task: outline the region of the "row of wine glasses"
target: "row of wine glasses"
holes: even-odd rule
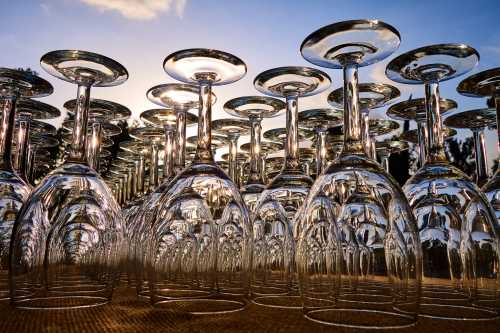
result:
[[[458,85],[457,91],[465,96],[489,98],[489,108],[454,113],[443,122],[441,116],[457,107],[457,103],[439,96],[439,83],[464,75],[478,65],[479,53],[465,44],[438,44],[412,50],[391,60],[385,69],[388,79],[400,84],[424,84],[424,97],[392,104],[402,93],[393,85],[378,83],[358,83],[358,70],[390,57],[400,46],[400,34],[393,26],[378,20],[351,20],[327,25],[306,37],[299,50],[304,59],[318,67],[343,70],[343,87],[333,90],[325,100],[331,107],[299,111],[299,100],[321,93],[331,86],[331,76],[318,68],[299,66],[278,67],[261,72],[254,80],[256,90],[266,96],[250,95],[230,99],[223,104],[224,111],[235,118],[212,120],[212,107],[217,98],[212,88],[237,82],[247,73],[245,62],[230,53],[211,49],[187,49],[168,55],[162,64],[167,75],[180,82],[157,85],[148,90],[146,97],[161,108],[146,110],[139,115],[145,126],[131,128],[116,154],[106,150],[122,132],[120,125],[132,112],[118,103],[90,98],[90,88],[120,85],[129,77],[125,68],[114,60],[91,52],[67,50],[49,52],[41,58],[42,68],[55,77],[77,85],[77,98],[64,104],[71,117],[62,124],[67,150],[65,161],[31,189],[29,173],[35,161],[28,152],[54,147],[48,138],[56,132],[36,120],[58,117],[60,113],[43,104],[21,107],[26,98],[47,96],[53,89],[48,82],[30,73],[5,69],[0,70],[3,116],[0,141],[4,161],[1,167],[2,205],[2,258],[1,295],[17,307],[27,309],[60,309],[93,306],[108,303],[121,276],[155,307],[197,314],[219,314],[243,310],[251,302],[263,307],[302,308],[306,318],[323,324],[360,328],[400,328],[415,325],[418,315],[447,320],[490,320],[499,316],[500,307],[498,267],[500,256],[498,175],[488,176],[483,129],[496,126],[500,109],[500,70],[494,69],[471,75]],[[477,171],[475,181],[447,161],[443,140],[465,127],[473,131]],[[401,188],[389,172],[388,156],[408,149],[417,144],[420,168]],[[262,121],[285,112],[286,126],[262,132]],[[418,130],[387,139],[400,126],[395,120],[415,120]],[[16,173],[9,158],[17,110],[20,115],[16,151]],[[370,110],[388,106],[386,119],[370,119]],[[214,150],[230,147],[225,161],[215,162]],[[186,137],[186,126],[198,124],[198,136]],[[250,135],[250,142],[239,147],[239,137]],[[313,143],[311,148],[300,146],[305,139]]]

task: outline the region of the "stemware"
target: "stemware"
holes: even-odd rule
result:
[[[376,151],[380,157],[382,164],[386,173],[390,174],[389,163],[389,158],[392,153],[398,153],[402,151],[406,150],[410,147],[407,142],[399,140],[394,140],[388,139],[390,140],[378,141],[376,143]]]
[[[229,144],[229,154],[228,158],[229,166],[229,176],[232,180],[237,186],[239,188],[238,176],[237,172],[238,170],[237,166],[238,148],[238,140],[240,136],[245,136],[249,134],[251,128],[251,124],[248,120],[238,119],[217,119],[212,122],[212,130],[217,133],[224,136],[228,138]]]
[[[298,99],[320,93],[330,86],[331,80],[327,74],[317,69],[298,67],[279,67],[262,72],[254,79],[254,86],[261,93],[275,97],[286,98],[286,129],[280,133],[286,135],[285,150],[285,156],[280,173],[272,179],[261,196],[255,208],[253,219],[253,263],[251,296],[254,303],[265,306],[288,308],[300,308],[300,300],[296,286],[294,255],[294,249],[295,243],[293,229],[295,215],[307,194],[313,181],[303,170],[300,163],[299,140]],[[272,134],[278,137],[278,130],[274,130]]]
[[[30,139],[31,132],[41,132],[41,126],[34,126],[33,131],[31,129],[31,123],[33,119],[38,120],[49,120],[60,116],[60,111],[56,108],[48,104],[27,98],[22,98],[17,101],[16,108],[16,112],[18,116],[18,127],[16,141],[16,151],[14,163],[14,168],[25,182],[30,183],[27,175],[28,166]]]
[[[258,163],[259,163],[259,169],[260,177],[262,180],[264,185],[268,183],[268,176],[266,170],[266,161],[269,154],[273,154],[283,149],[283,144],[275,142],[267,141],[261,141],[260,144],[260,150],[259,148],[260,155]],[[240,149],[243,151],[251,154],[251,146],[252,148],[251,142],[241,145]]]
[[[444,125],[452,128],[461,129],[470,129],[473,133],[476,168],[476,173],[474,180],[479,187],[483,186],[488,180],[489,176],[484,134],[484,129],[488,127],[492,127],[496,125],[496,110],[492,108],[484,108],[482,109],[475,109],[453,114],[444,120]]]
[[[500,128],[498,127],[500,123],[500,68],[493,68],[472,75],[460,82],[457,88],[458,93],[470,97],[489,97],[488,106],[496,108],[496,122],[499,146],[500,148]],[[500,188],[500,167],[497,167],[497,169],[488,182],[484,185],[482,189],[495,211],[498,220],[500,220],[500,196],[499,192]],[[498,304],[496,307],[499,308]]]
[[[163,146],[161,143],[165,137],[165,133],[163,128],[149,127],[139,127],[131,130],[129,134],[132,138],[143,142],[150,145],[150,150],[149,157],[150,155],[149,171],[149,187],[148,191],[152,192],[156,190],[159,184],[159,150],[163,148]]]
[[[22,205],[26,200],[31,190],[30,186],[17,173],[14,169],[12,163],[12,143],[14,134],[16,115],[16,106],[21,97],[43,97],[49,95],[53,92],[53,87],[45,80],[28,72],[4,68],[0,68],[0,100],[2,103],[2,118],[0,128],[0,207],[0,300],[5,300],[9,298],[8,274],[9,247],[13,225]]]
[[[361,113],[360,118],[361,123],[360,127],[362,135],[362,141],[368,156],[376,160],[375,146],[375,142],[370,134],[369,127],[369,114],[370,110],[376,109],[387,105],[391,103],[400,96],[400,91],[392,85],[379,83],[358,83],[358,100],[360,112]],[[330,93],[328,96],[328,101],[331,106],[338,108],[343,108],[343,88],[338,88]]]
[[[400,102],[389,107],[386,113],[391,118],[402,121],[411,120],[415,121],[417,123],[416,136],[417,140],[411,140],[413,133],[412,135],[409,131],[403,134],[408,137],[405,138],[418,145],[419,151],[419,164],[421,167],[425,163],[426,157],[426,151],[428,143],[426,120],[426,103],[424,98],[417,99],[408,99],[410,100]],[[457,107],[457,103],[450,99],[444,99],[442,98],[439,100],[441,116],[447,112]]]
[[[198,85],[199,101],[197,148],[194,161],[171,181],[160,198],[157,207],[144,224],[147,228],[143,233],[147,240],[144,244],[151,302],[155,306],[165,308],[176,307],[185,312],[196,314],[223,313],[242,310],[247,305],[246,298],[249,287],[249,273],[251,265],[251,246],[252,232],[248,211],[236,186],[214,161],[212,151],[211,119],[212,115],[212,86],[225,85],[241,79],[246,74],[246,65],[237,57],[228,53],[211,49],[188,49],[173,53],[166,58],[163,64],[164,69],[170,76],[185,83]]]
[[[224,105],[224,110],[229,114],[235,116],[249,119],[251,129],[250,136],[249,150],[251,155],[250,164],[250,171],[246,183],[241,189],[241,193],[244,201],[252,214],[254,212],[255,206],[265,188],[265,184],[261,169],[261,152],[262,148],[261,139],[261,134],[262,128],[261,123],[263,119],[278,116],[280,112],[285,109],[286,104],[280,100],[275,98],[264,96],[244,96],[229,100]]]
[[[165,84],[156,86],[150,89],[147,93],[148,99],[154,103],[164,107],[173,109],[176,113],[176,144],[175,165],[176,173],[180,172],[184,169],[185,165],[186,137],[186,126],[197,124],[198,120],[196,116],[187,111],[197,109],[199,105],[199,91],[196,85],[174,83],[172,84]],[[151,123],[159,126],[162,122],[160,118],[150,119]],[[213,105],[216,101],[216,95],[212,92],[211,101]]]
[[[315,146],[316,152],[315,156],[316,168],[316,178],[320,175],[327,166],[327,145],[326,141],[327,137],[327,129],[342,126],[343,122],[343,113],[338,109],[323,109],[312,109],[299,112],[299,119],[301,126],[303,126],[314,130],[316,134]]]
[[[24,171],[30,184],[35,184],[40,172],[38,172],[37,166],[40,165],[35,162],[39,156],[48,156],[50,154],[43,155],[49,152],[45,149],[53,149],[59,146],[59,141],[54,137],[49,134],[45,133],[42,134],[34,133],[30,135],[30,141],[28,146],[26,166],[26,171]]]
[[[29,309],[62,309],[86,307],[104,304],[110,301],[117,276],[117,264],[121,256],[122,228],[123,223],[120,209],[110,190],[100,176],[86,164],[85,157],[89,96],[91,87],[101,87],[114,86],[122,83],[129,77],[126,69],[116,61],[98,54],[75,50],[60,50],[47,53],[41,59],[41,67],[51,75],[68,82],[77,84],[77,105],[74,120],[73,137],[68,160],[42,180],[38,186],[32,191],[17,218],[13,228],[10,252],[10,268],[11,302],[15,307]]]
[[[320,323],[355,328],[399,328],[414,325],[417,319],[419,301],[421,256],[418,233],[411,209],[397,182],[375,161],[367,155],[362,143],[358,86],[358,68],[378,62],[393,53],[399,47],[400,35],[395,28],[379,20],[356,20],[336,23],[321,28],[307,37],[301,45],[301,52],[304,58],[313,64],[330,68],[343,69],[344,130],[344,148],[340,154],[315,182],[297,217],[298,238],[296,259],[299,273],[300,288],[306,318]]]
[[[433,318],[453,320],[487,320],[497,316],[497,312],[492,310],[488,305],[498,299],[498,288],[493,286],[497,280],[496,266],[499,261],[498,250],[492,250],[492,244],[499,244],[498,224],[493,211],[486,198],[468,176],[448,162],[444,151],[440,107],[439,83],[444,81],[455,78],[471,70],[479,62],[479,55],[475,49],[463,44],[440,44],[419,48],[408,52],[392,60],[386,68],[386,75],[394,81],[406,84],[425,84],[425,96],[428,144],[426,162],[406,183],[403,188],[411,205],[418,224],[423,258],[423,270],[421,315]]]

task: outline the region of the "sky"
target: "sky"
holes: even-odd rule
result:
[[[394,84],[402,91],[401,100],[407,99],[411,93],[414,98],[423,97],[423,86],[399,85],[388,80],[384,73],[387,63],[399,54],[421,46],[442,43],[465,43],[477,49],[481,57],[479,65],[467,75],[441,83],[441,96],[456,100],[459,106],[456,112],[485,107],[485,99],[463,97],[456,93],[456,86],[462,79],[475,72],[500,66],[500,24],[497,17],[500,10],[500,0],[463,1],[459,0],[337,1],[254,0],[250,1],[200,0],[0,0],[0,67],[30,67],[52,83],[55,89],[54,94],[41,100],[62,109],[63,115],[56,124],[64,117],[63,103],[76,96],[76,86],[50,76],[40,68],[39,58],[47,52],[59,49],[78,49],[99,53],[115,59],[127,68],[130,78],[121,86],[92,89],[91,97],[111,100],[123,104],[132,110],[135,119],[141,112],[156,106],[147,100],[145,91],[158,84],[176,82],[163,71],[162,62],[167,55],[180,49],[201,47],[219,49],[236,55],[247,63],[248,73],[244,78],[233,84],[213,88],[218,100],[213,109],[213,119],[228,117],[221,108],[227,100],[240,96],[258,94],[253,85],[254,78],[262,71],[279,66],[313,66],[301,57],[299,48],[304,38],[320,27],[339,21],[355,19],[380,19],[398,28],[402,38],[400,48],[386,60],[359,70],[360,82],[382,82]],[[332,77],[332,86],[325,93],[299,100],[299,110],[327,107],[326,96],[332,90],[342,86],[341,71],[323,68]],[[487,151],[490,164],[498,155],[495,132],[487,131]],[[284,126],[284,115],[276,118],[264,120],[263,129]],[[372,112],[372,117],[384,118],[385,108]],[[460,131],[460,137],[471,136],[471,131]],[[188,135],[195,134],[195,128],[189,128]],[[242,137],[241,144],[250,140],[246,137]]]

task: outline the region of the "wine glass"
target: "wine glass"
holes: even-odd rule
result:
[[[91,99],[89,101],[89,112],[88,116],[89,120],[88,124],[90,128],[89,133],[90,138],[87,138],[87,144],[86,153],[89,166],[100,173],[101,148],[104,148],[104,138],[116,136],[121,134],[121,128],[113,123],[127,120],[131,115],[131,111],[126,107],[118,103],[101,99]],[[71,131],[73,127],[72,121],[74,118],[77,101],[75,98],[64,103],[63,107],[67,110],[69,118],[69,122],[63,123],[63,128]]]
[[[476,66],[480,57],[475,49],[463,44],[438,44],[419,48],[408,52],[392,60],[386,68],[386,75],[394,81],[407,84],[424,84],[428,140],[429,144],[425,163],[406,183],[403,188],[411,205],[418,224],[423,255],[423,270],[421,315],[437,319],[460,320],[487,320],[495,317],[499,314],[486,305],[492,299],[497,298],[497,288],[492,286],[497,278],[494,267],[499,262],[498,251],[492,249],[491,245],[498,242],[498,224],[493,211],[486,198],[468,176],[448,162],[444,151],[440,107],[439,83],[462,75]]]
[[[41,59],[41,65],[48,73],[65,81],[77,84],[77,105],[74,120],[73,137],[68,160],[61,166],[45,177],[31,193],[19,214],[13,228],[10,252],[10,270],[11,302],[15,307],[27,309],[63,309],[87,307],[101,305],[110,301],[115,283],[118,276],[117,267],[122,254],[123,224],[120,209],[110,190],[100,176],[86,164],[85,152],[90,87],[101,87],[114,86],[124,82],[129,77],[126,69],[116,61],[98,54],[75,50],[61,50],[47,53]]]
[[[477,109],[456,113],[448,117],[444,121],[444,125],[452,128],[461,129],[470,129],[473,133],[476,168],[475,182],[480,187],[484,185],[488,180],[489,176],[484,134],[484,129],[488,127],[494,127],[496,124],[496,110],[492,108],[484,108],[482,109]]]
[[[382,164],[386,173],[390,174],[389,163],[389,158],[392,153],[398,153],[403,151],[409,149],[408,143],[400,140],[388,139],[389,140],[377,141],[375,142],[376,147],[376,151],[380,157]]]
[[[165,133],[163,128],[151,127],[139,127],[131,130],[129,134],[134,139],[141,141],[150,146],[150,152],[148,155],[150,156],[149,171],[149,187],[148,191],[151,192],[155,191],[159,185],[159,150],[165,147],[160,143],[163,142],[165,137]]]
[[[391,118],[402,121],[411,120],[415,121],[417,125],[415,140],[411,137],[415,136],[409,131],[404,133],[406,140],[418,145],[419,149],[419,165],[421,166],[425,163],[426,157],[426,151],[428,143],[426,121],[426,106],[424,97],[400,102],[389,107],[387,110],[386,114]],[[457,108],[457,103],[450,99],[445,99],[441,98],[439,102],[440,104],[440,111],[442,115],[451,110]]]
[[[248,211],[236,186],[214,162],[212,151],[211,118],[212,114],[212,87],[232,83],[242,78],[246,72],[246,65],[237,57],[228,53],[211,49],[189,49],[179,51],[167,56],[163,64],[165,71],[173,78],[188,84],[197,84],[199,91],[199,103],[197,148],[194,161],[171,181],[159,199],[157,207],[143,224],[149,227],[144,232],[145,237],[144,250],[148,272],[151,303],[156,307],[167,308],[173,307],[192,314],[205,314],[224,313],[242,310],[245,306],[249,287],[249,273],[251,266],[251,246],[252,232]]]
[[[224,110],[229,114],[237,117],[248,118],[250,123],[251,130],[250,135],[249,151],[251,156],[250,165],[250,169],[246,184],[242,186],[241,193],[244,201],[252,214],[254,212],[255,206],[265,188],[265,184],[261,171],[261,152],[262,148],[261,139],[261,134],[262,128],[261,123],[264,118],[270,118],[276,116],[285,109],[286,104],[280,100],[275,98],[264,96],[243,96],[227,101],[224,105]]]
[[[266,161],[269,154],[273,154],[283,149],[283,144],[275,142],[267,141],[260,141],[259,157],[258,164],[260,178],[264,185],[263,190],[268,182],[268,178],[266,172]],[[250,141],[249,143],[242,144],[240,148],[243,151],[251,154],[252,145]],[[247,183],[251,180],[248,178]],[[250,175],[249,175],[249,177],[255,177]]]
[[[360,116],[362,137],[362,141],[368,156],[376,160],[375,145],[374,139],[370,136],[369,125],[369,111],[378,108],[385,106],[391,103],[400,96],[400,91],[392,85],[379,83],[358,83],[358,101],[361,114]],[[343,108],[343,88],[338,88],[330,93],[328,97],[328,101],[330,105],[336,108]]]
[[[212,130],[217,133],[224,136],[228,139],[229,143],[229,154],[228,158],[229,168],[229,176],[237,186],[239,189],[238,174],[237,175],[238,168],[237,162],[238,152],[238,140],[240,136],[245,136],[249,134],[251,128],[251,124],[248,120],[238,119],[231,119],[219,119],[212,121]]]
[[[53,149],[59,146],[59,141],[53,136],[48,133],[30,133],[30,139],[29,141],[26,162],[26,170],[24,171],[28,180],[30,184],[35,184],[40,173],[38,169],[39,165],[37,162],[40,156],[49,157],[52,155],[47,149]]]
[[[16,118],[16,105],[22,97],[43,97],[49,95],[53,92],[53,87],[45,80],[28,72],[4,68],[0,68],[0,99],[2,103],[2,118],[0,126],[0,218],[0,300],[7,300],[9,296],[8,273],[9,247],[13,225],[15,220],[22,205],[26,200],[31,190],[30,185],[14,170],[11,159],[12,151],[12,144]]]
[[[32,120],[49,120],[60,116],[60,111],[56,108],[48,104],[28,98],[22,98],[17,100],[16,110],[18,121],[16,140],[16,152],[14,162],[14,168],[25,182],[29,184],[30,182],[28,178],[28,154],[30,142],[30,132],[41,132],[40,126],[35,126],[33,131],[30,130]]]
[[[330,128],[338,127],[342,126],[343,120],[343,112],[338,109],[332,109],[325,108],[321,109],[312,109],[299,112],[299,120],[302,126],[314,130],[316,134],[315,143],[316,155],[315,153],[316,171],[316,178],[320,175],[327,166],[327,144],[326,146],[327,130]]]
[[[465,79],[458,85],[457,90],[460,94],[470,97],[489,97],[488,104],[489,107],[495,108],[496,112],[496,123],[499,141],[500,143],[500,130],[498,127],[500,116],[500,68],[493,68],[472,75]],[[495,211],[498,221],[500,218],[500,196],[499,192],[500,186],[500,172],[498,167],[497,169],[488,182],[484,185],[482,189]]]
[[[197,109],[199,105],[199,91],[196,85],[172,83],[155,86],[147,91],[147,96],[150,101],[161,106],[172,109],[176,112],[176,144],[175,165],[176,173],[180,173],[184,169],[185,165],[186,135],[186,126],[197,124],[198,120],[196,116],[187,111]],[[153,126],[161,126],[162,122],[160,116],[149,120]],[[211,101],[213,105],[216,101],[216,96],[212,93]]]
[[[312,68],[295,66],[297,67],[278,67],[260,73],[254,80],[254,86],[260,92],[269,96],[285,98],[286,102],[286,128],[280,133],[286,135],[285,154],[281,172],[271,180],[262,194],[255,208],[253,219],[253,229],[254,233],[253,246],[253,267],[251,295],[253,303],[265,306],[288,308],[300,308],[300,298],[296,287],[295,266],[294,262],[295,242],[293,230],[295,215],[307,194],[313,181],[302,169],[299,154],[299,135],[298,102],[299,98],[315,95],[323,91],[329,87],[331,82],[329,76],[323,72]],[[279,130],[275,130],[273,135],[278,135]]]
[[[416,323],[418,311],[420,283],[421,251],[416,223],[407,200],[396,181],[375,161],[367,155],[362,142],[358,85],[358,68],[378,62],[393,53],[399,47],[400,35],[395,28],[379,20],[355,20],[335,23],[319,29],[308,36],[301,45],[301,52],[304,58],[313,64],[329,68],[343,69],[344,86],[343,90],[344,110],[344,149],[315,182],[296,219],[298,237],[296,258],[299,275],[300,289],[306,318],[320,323],[342,327],[380,329],[408,327]]]

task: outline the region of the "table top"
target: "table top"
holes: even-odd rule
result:
[[[301,310],[289,310],[266,308],[251,304],[243,311],[235,313],[222,315],[197,316],[152,308],[147,302],[136,297],[135,289],[122,286],[115,291],[113,300],[110,304],[98,307],[74,310],[27,311],[14,309],[6,302],[0,303],[0,332],[31,333],[40,332],[61,333],[84,332],[121,332],[134,333],[145,332],[149,333],[168,332],[180,333],[185,332],[208,332],[212,333],[231,332],[284,332],[288,333],[299,332],[312,332],[317,333],[330,332],[353,332],[355,331],[321,325],[303,318]],[[469,322],[433,320],[422,318],[413,328],[389,332],[444,332],[462,333],[479,332],[484,333],[499,332],[500,320],[485,322]]]

